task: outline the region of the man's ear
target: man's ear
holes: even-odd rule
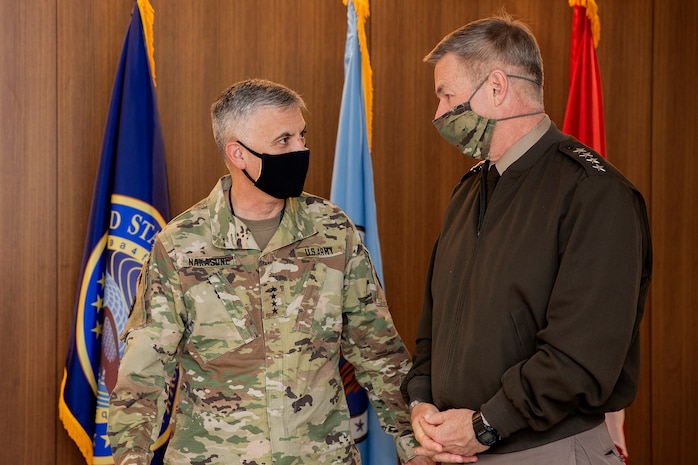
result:
[[[229,164],[239,169],[245,169],[245,162],[242,151],[240,145],[236,142],[229,142],[225,147],[226,159]]]
[[[498,106],[501,105],[505,98],[508,91],[508,77],[504,71],[497,69],[490,73],[489,79],[491,91],[490,97],[494,106]]]

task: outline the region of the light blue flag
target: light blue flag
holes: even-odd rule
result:
[[[335,154],[331,192],[331,200],[344,210],[363,233],[365,243],[370,253],[377,273],[382,282],[382,264],[377,227],[373,179],[364,91],[362,81],[362,60],[357,29],[357,17],[353,2],[350,1],[348,7],[348,25],[344,64],[345,76]]]
[[[361,232],[379,278],[383,282],[381,257],[377,226],[373,178],[369,141],[369,128],[365,101],[366,97],[362,79],[362,61],[357,14],[353,1],[348,1],[348,25],[344,65],[345,75],[332,179],[331,200],[344,210]],[[376,415],[369,402],[365,391],[356,383],[352,366],[342,358],[341,370],[352,420],[352,434],[359,450],[364,465],[388,465],[397,463],[397,456],[392,437],[382,430]]]

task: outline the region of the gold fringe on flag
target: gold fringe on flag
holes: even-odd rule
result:
[[[66,369],[64,369],[63,377],[60,388],[59,411],[59,418],[62,422],[69,436],[75,443],[82,454],[87,464],[92,464],[94,451],[93,448],[92,438],[88,436],[65,403],[63,394],[65,390],[65,386],[67,377]]]
[[[372,101],[373,97],[372,80],[372,71],[370,63],[367,41],[365,30],[365,24],[366,18],[370,15],[369,4],[369,0],[343,0],[344,5],[348,5],[348,1],[352,1],[357,15],[357,23],[358,35],[362,59],[362,78],[365,102],[364,100],[367,122],[367,128],[369,147],[370,151],[372,144]]]
[[[153,82],[153,85],[156,86],[156,78],[154,56],[154,40],[153,35],[154,9],[148,0],[136,0],[140,11],[140,16],[143,24],[143,28],[145,36],[145,40],[149,59]]]
[[[570,7],[579,6],[586,8],[586,15],[590,20],[591,24],[594,47],[597,48],[600,37],[600,21],[598,13],[598,6],[595,0],[568,0]]]

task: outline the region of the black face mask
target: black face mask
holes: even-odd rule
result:
[[[285,199],[291,197],[297,197],[301,195],[309,166],[309,156],[310,152],[308,149],[304,150],[273,155],[269,154],[261,154],[251,149],[238,140],[238,143],[255,156],[262,160],[261,174],[256,182],[245,169],[243,172],[258,189],[278,199]]]

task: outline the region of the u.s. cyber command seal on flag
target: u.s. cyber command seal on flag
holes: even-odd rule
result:
[[[125,327],[135,296],[138,274],[151,249],[155,236],[166,223],[155,208],[144,202],[130,197],[114,194],[111,198],[111,206],[109,230],[95,246],[86,265],[80,292],[77,323],[82,330],[77,332],[80,363],[97,394],[93,464],[113,464],[107,432],[108,408],[109,396],[116,382],[119,363],[124,351],[124,344],[118,339]],[[88,355],[97,344],[101,344],[101,357],[98,368],[92,365]]]

